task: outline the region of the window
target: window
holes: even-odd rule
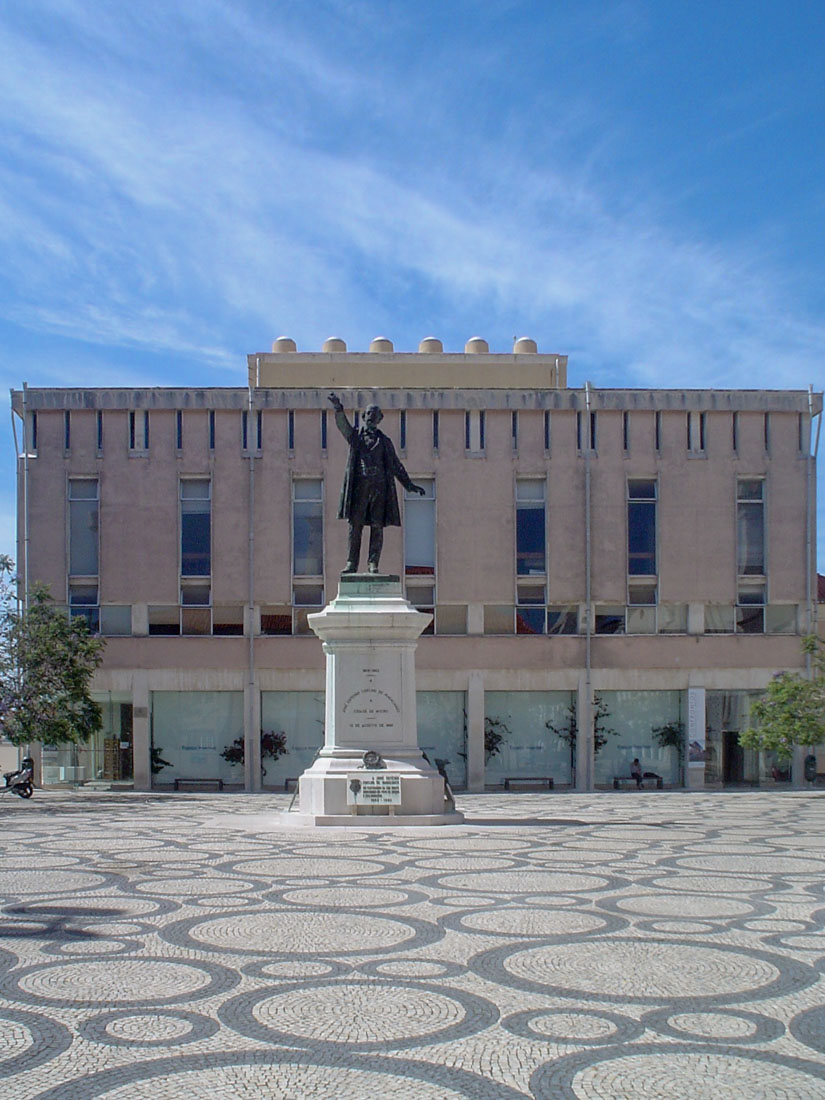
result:
[[[588,447],[592,451],[597,450],[597,415],[595,411],[589,413],[577,411],[577,450],[582,451]],[[585,441],[585,433],[588,433],[588,439]]]
[[[32,411],[29,415],[28,434],[28,438],[26,442],[26,447],[29,454],[36,453],[38,445],[38,415],[36,411]]]
[[[732,448],[733,452],[738,452],[739,448],[739,413],[735,410],[732,414],[732,422],[731,426],[732,434]]]
[[[98,480],[89,478],[83,479],[71,478],[68,485],[69,503],[69,575],[74,576],[96,576],[99,571],[99,515]]]
[[[763,418],[763,440],[765,453],[770,451],[771,435],[771,421],[769,412],[765,412]]]
[[[211,487],[209,479],[181,479],[180,486],[181,527],[181,577],[208,577],[211,573]]]
[[[573,635],[578,634],[578,607],[574,605],[552,605],[547,607],[547,634],[552,635],[568,634]]]
[[[797,425],[798,449],[801,453],[805,451],[804,432],[804,417],[802,413],[797,413]]]
[[[182,411],[177,409],[176,414],[176,449],[179,451],[183,449],[183,430]]]
[[[654,413],[654,447],[656,451],[660,451],[662,443],[662,418],[660,410]]]
[[[254,418],[250,420],[249,412],[245,409],[242,413],[242,449],[245,451],[252,449],[254,444],[254,449],[259,451],[262,447],[262,410],[256,410]]]
[[[322,451],[327,450],[328,444],[328,427],[327,410],[321,410],[320,419],[320,425],[321,447]]]
[[[262,450],[262,410],[256,410],[255,421],[256,445],[257,450]]]
[[[626,452],[630,450],[630,415],[628,411],[624,411],[622,415],[623,446],[623,450]]]
[[[411,604],[420,612],[433,616],[435,611],[435,587],[434,583],[426,584],[415,583],[407,585],[407,597]],[[434,619],[423,630],[422,635],[433,635],[435,631],[435,623]]]
[[[511,437],[513,450],[518,450],[518,411],[513,410],[511,414]]]
[[[66,451],[70,450],[71,444],[71,412],[67,409],[64,413],[64,448]]]
[[[129,636],[131,632],[131,605],[102,605],[100,609],[100,633],[107,636]]]
[[[215,450],[215,410],[209,410],[208,415],[208,446],[209,450]]]
[[[620,605],[596,605],[595,610],[595,634],[625,634],[625,607]]]
[[[71,617],[84,619],[91,633],[98,633],[99,627],[98,584],[78,584],[72,583],[69,587],[69,608]]]
[[[293,410],[288,410],[287,417],[287,440],[288,450],[293,451],[295,447],[295,416]],[[260,449],[260,439],[258,442],[258,446]]]
[[[702,412],[687,412],[687,448],[690,453],[704,453],[706,449],[706,413]]]
[[[517,591],[516,622],[516,634],[544,634],[546,621],[546,593],[544,585],[519,585]]]
[[[543,575],[546,571],[545,493],[545,483],[543,479],[516,479],[516,572],[518,576]]]
[[[744,585],[740,584],[737,597],[736,618],[736,633],[765,633],[765,584],[754,584]]]
[[[437,451],[439,448],[439,410],[434,410],[432,416],[432,443],[433,449]]]
[[[180,613],[180,605],[149,605],[148,610],[148,632],[150,636],[177,636],[181,634]]]
[[[485,449],[485,410],[466,410],[465,415],[465,449],[471,453],[482,453]]]
[[[293,588],[293,612],[292,633],[298,635],[304,635],[312,633],[307,620],[307,616],[322,607],[324,602],[324,589],[323,584],[310,584],[294,583]]]
[[[131,410],[129,414],[129,450],[135,452],[144,452],[149,450],[149,415],[148,410]]]
[[[293,480],[293,576],[321,576],[323,572],[323,481],[319,478],[302,478]]]
[[[416,478],[417,483],[426,490],[423,496],[404,490],[404,570],[407,577],[435,575],[436,561],[436,500],[434,479]]]
[[[406,450],[407,442],[407,417],[406,410],[401,410],[400,414],[399,435],[399,444],[402,451]]]
[[[549,410],[544,411],[544,448],[547,453],[551,450],[551,414]]]
[[[760,576],[765,574],[764,516],[764,481],[760,479],[739,479],[737,490],[737,572],[739,576]]]
[[[627,571],[629,576],[655,576],[657,572],[656,551],[656,506],[657,488],[656,481],[652,479],[629,479],[628,484],[627,523],[627,542],[628,564]]]
[[[98,453],[102,453],[103,449],[103,412],[99,409],[96,414],[96,444]]]

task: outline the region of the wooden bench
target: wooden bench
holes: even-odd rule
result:
[[[504,781],[504,789],[509,791],[512,784],[530,785],[544,787],[549,790],[554,789],[554,781],[552,777],[507,777]]]
[[[633,776],[613,776],[613,790],[619,790],[621,785],[631,783],[636,785],[637,781]],[[663,789],[663,779],[660,775],[655,777],[650,776],[642,778],[642,787],[646,783],[652,782],[655,778],[656,789]]]
[[[219,791],[223,790],[223,779],[219,779],[176,778],[174,781],[174,790],[179,791],[182,786],[213,787]]]
[[[295,777],[289,777],[284,780],[284,792],[288,792],[290,789],[290,784],[297,786],[299,780]]]

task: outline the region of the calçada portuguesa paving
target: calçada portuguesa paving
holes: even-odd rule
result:
[[[526,1097],[821,1100],[825,1093],[825,796],[814,792],[555,794],[468,795],[458,799],[467,824],[443,829],[285,829],[274,822],[287,796],[196,794],[168,796],[38,791],[29,803],[5,795],[0,804],[0,1094],[7,1100],[178,1100],[303,1100],[513,1100]]]

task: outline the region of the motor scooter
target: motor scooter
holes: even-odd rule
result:
[[[20,769],[8,773],[4,773],[5,787],[0,788],[0,793],[10,792],[27,799],[33,795],[33,776],[34,762],[32,758],[28,756],[22,759]]]

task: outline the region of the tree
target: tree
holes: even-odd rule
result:
[[[574,783],[576,774],[576,751],[578,724],[577,717],[577,702],[575,697],[566,709],[567,719],[564,725],[556,726],[549,720],[545,722],[546,728],[562,739],[567,745],[570,751],[571,771]],[[593,694],[594,757],[607,743],[608,737],[618,735],[618,731],[607,726],[604,721],[610,717],[609,707],[598,693]]]
[[[87,741],[102,725],[101,707],[90,697],[91,678],[102,659],[104,644],[102,639],[90,635],[85,619],[71,618],[54,604],[45,585],[37,585],[29,592],[28,609],[19,609],[14,593],[13,563],[6,555],[0,555],[0,727],[7,738],[17,745],[39,742],[50,746]]]
[[[262,731],[261,736],[261,766],[262,774],[266,776],[266,770],[263,765],[263,761],[268,758],[275,759],[288,752],[286,745],[286,732]],[[233,766],[238,763],[243,764],[245,759],[245,742],[243,737],[239,737],[223,750],[220,755]]]
[[[811,679],[794,672],[780,672],[769,684],[764,696],[755,703],[751,710],[752,726],[739,734],[739,744],[751,749],[775,752],[781,759],[791,758],[794,746],[813,746],[825,741],[825,653],[822,643],[814,636],[807,636],[802,643],[803,652],[811,656]]]

